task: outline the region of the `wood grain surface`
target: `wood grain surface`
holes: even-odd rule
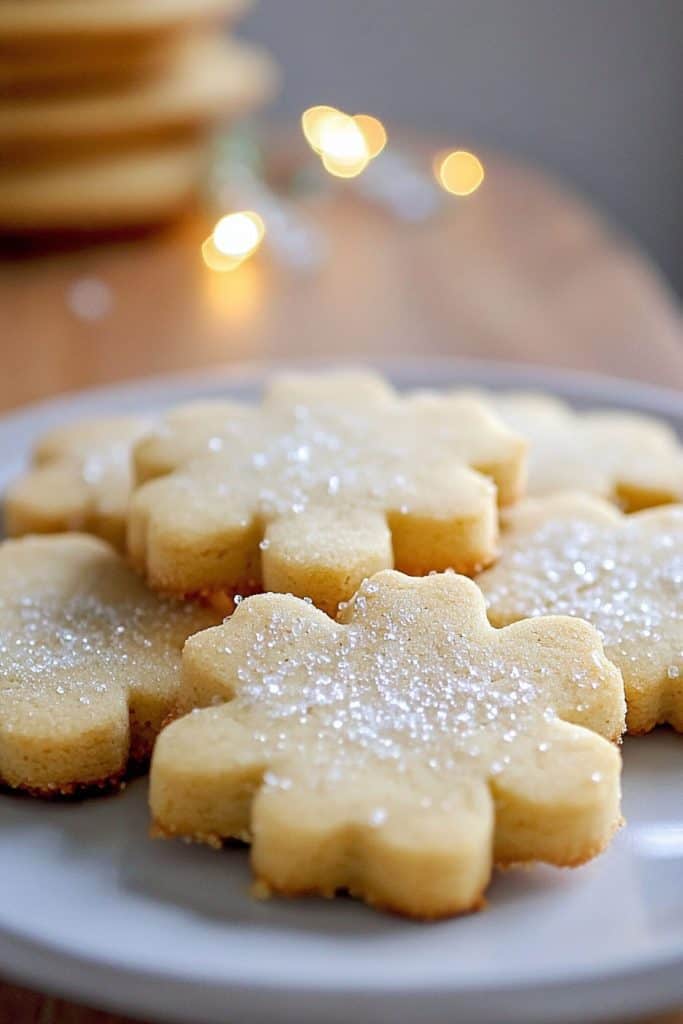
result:
[[[6,261],[0,267],[0,408],[58,392],[142,375],[238,360],[318,356],[358,359],[364,356],[451,354],[533,362],[592,370],[683,387],[683,347],[680,314],[662,280],[626,240],[612,232],[587,207],[536,173],[489,156],[485,184],[468,199],[448,198],[441,216],[417,226],[398,221],[341,188],[337,199],[310,200],[307,214],[324,230],[328,258],[309,275],[279,266],[265,251],[232,274],[215,274],[202,264],[199,248],[211,225],[200,217],[147,240]],[[112,303],[104,316],[90,321],[77,316],[71,305],[74,289],[85,278],[104,283]]]
[[[446,202],[441,216],[417,226],[396,220],[345,190],[308,202],[306,212],[325,234],[327,255],[320,268],[307,274],[282,267],[264,251],[233,274],[214,274],[202,264],[199,247],[211,225],[204,214],[151,237],[64,251],[6,251],[0,271],[0,410],[56,393],[145,375],[244,360],[317,356],[359,361],[364,357],[459,355],[528,362],[600,372],[683,388],[683,341],[679,308],[660,277],[631,244],[604,224],[594,211],[540,174],[495,155],[486,156],[486,183],[471,198]],[[0,984],[0,1024],[125,1024],[122,1017],[83,1008],[7,984]],[[96,316],[90,320],[78,311],[94,284]],[[683,1013],[649,1019],[648,1024],[683,1024]]]

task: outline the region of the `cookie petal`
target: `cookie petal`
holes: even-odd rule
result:
[[[264,747],[254,736],[253,728],[228,715],[218,715],[210,708],[193,713],[171,724],[161,735],[156,744],[153,757],[155,768],[150,787],[150,805],[153,820],[158,830],[166,835],[179,834],[216,845],[224,837],[249,838],[251,826],[251,806],[254,794],[261,782],[267,763]]]
[[[129,511],[128,536],[129,552],[134,565],[146,574],[148,581],[155,589],[185,594],[215,590],[232,593],[247,593],[260,586],[260,559],[259,544],[262,537],[262,528],[249,504],[236,489],[215,487],[209,492],[204,492],[175,477],[163,477],[147,483],[134,494]]]
[[[496,808],[495,858],[498,865],[539,860],[562,866],[571,866],[582,863],[603,849],[620,823],[620,784],[621,758],[614,746],[593,732],[561,721],[550,723],[537,741],[527,744],[524,752],[518,750],[513,761],[490,779]]]
[[[291,895],[310,891],[332,896],[339,890],[347,890],[371,904],[421,918],[441,917],[478,908],[491,870],[493,807],[487,787],[480,780],[458,779],[446,797],[444,783],[437,798],[433,778],[425,790],[408,780],[400,781],[376,765],[375,770],[360,778],[351,771],[333,790],[317,786],[315,775],[304,780],[274,773],[272,783],[262,788],[255,799],[252,814],[252,863],[255,875],[271,889]]]
[[[262,547],[263,586],[265,590],[291,594],[310,598],[316,606],[333,615],[340,601],[348,600],[356,591],[364,579],[383,569],[393,567],[392,539],[386,518],[381,512],[361,508],[325,507],[310,507],[301,514],[277,520],[267,527]]]
[[[63,793],[107,783],[120,776],[127,763],[130,743],[129,714],[125,692],[119,687],[92,691],[70,684],[68,677],[61,673],[31,689],[20,683],[0,689],[0,777],[7,785],[42,793],[58,792]]]
[[[494,488],[490,481],[467,467],[447,465],[410,467],[410,476],[413,482],[411,496],[402,498],[396,491],[390,495],[388,517],[392,538],[396,568],[410,575],[419,576],[448,569],[471,575],[490,562],[495,554],[498,530]]]

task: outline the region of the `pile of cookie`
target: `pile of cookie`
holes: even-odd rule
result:
[[[247,6],[246,0],[58,0],[4,0],[0,7],[0,153],[0,231],[7,233],[116,229],[152,224],[172,217],[185,207],[205,178],[210,126],[239,117],[271,97],[275,84],[274,64],[262,50],[229,38],[223,28],[224,20],[233,21]]]
[[[258,405],[223,400],[194,402],[157,417],[125,416],[56,428],[36,445],[33,466],[4,497],[8,539],[0,546],[0,777],[5,785],[42,796],[109,788],[151,757],[150,804],[154,831],[220,846],[228,837],[248,841],[259,891],[332,894],[344,889],[367,902],[419,918],[442,917],[479,907],[493,866],[539,861],[564,866],[581,864],[604,849],[619,825],[622,732],[644,733],[663,723],[683,732],[683,451],[667,426],[629,413],[576,413],[550,397],[394,390],[373,373],[276,376]]]

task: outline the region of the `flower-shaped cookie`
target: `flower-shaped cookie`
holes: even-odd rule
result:
[[[217,613],[187,604],[173,604],[150,593],[116,553],[101,540],[80,533],[6,541],[0,547],[0,781],[39,794],[66,793],[116,782],[122,775],[130,758],[141,761],[148,757],[155,737],[174,704],[180,681],[181,648],[189,635],[217,622]]]
[[[131,485],[130,463],[132,445],[151,429],[151,421],[141,416],[120,416],[81,421],[54,429],[42,437],[34,450],[32,468],[10,486],[5,496],[5,528],[10,537],[30,533],[49,533],[80,530],[100,536],[121,549],[125,547],[126,514]]]
[[[132,559],[154,588],[180,594],[199,592],[247,593],[262,589],[311,597],[318,606],[333,613],[373,571],[393,566],[415,575],[450,568],[470,573],[491,562],[496,552],[497,530],[496,485],[503,503],[518,495],[523,477],[524,444],[475,400],[416,393],[403,398],[373,375],[360,373],[278,378],[259,407],[207,402],[177,410],[157,432],[135,448],[136,477],[144,482],[131,501],[128,540]]]
[[[251,840],[253,871],[263,885],[287,894],[348,890],[368,902],[418,917],[439,917],[479,907],[493,864],[543,860],[560,865],[577,865],[601,851],[619,823],[620,755],[611,742],[623,732],[624,704],[621,674],[605,657],[596,631],[584,622],[563,617],[525,621],[497,631],[488,624],[482,594],[470,579],[450,573],[415,579],[386,570],[366,581],[336,623],[310,604],[287,594],[248,597],[225,624],[192,637],[185,648],[179,711],[200,708],[167,726],[156,743],[152,766],[150,799],[153,819],[159,832],[215,843],[228,836]]]
[[[532,615],[571,614],[591,622],[601,634],[608,657],[622,670],[628,707],[627,722],[629,732],[642,734],[662,722],[683,732],[683,505],[669,505],[625,516],[608,503],[585,495],[572,493],[525,501],[505,515],[502,558],[476,580],[486,596],[491,622],[500,626]]]
[[[565,490],[577,489],[613,501],[629,512],[666,503],[683,501],[683,449],[673,430],[662,421],[640,414],[607,410],[576,411],[558,399],[542,394],[515,392],[500,394],[467,392],[489,403],[509,427],[529,440],[529,470],[528,493],[535,497]]]

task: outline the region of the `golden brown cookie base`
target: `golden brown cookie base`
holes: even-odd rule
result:
[[[34,787],[22,784],[11,786],[0,778],[0,792],[10,794],[55,801],[61,801],[78,800],[93,796],[110,794],[122,791],[126,786],[129,776],[126,769],[116,774],[102,779],[85,782],[76,782],[57,784],[47,787]]]
[[[581,855],[573,858],[554,861],[545,859],[541,863],[550,864],[554,867],[573,870],[586,864],[600,855],[607,849],[616,833],[627,823],[621,815],[610,831],[599,841],[585,847]],[[495,859],[494,868],[501,871],[514,870],[522,868],[530,869],[540,862],[533,857],[526,860],[507,860]]]
[[[256,877],[250,890],[253,898],[262,902],[274,896],[286,899],[298,899],[304,897],[315,897],[330,900],[343,896],[365,903],[376,910],[394,915],[398,917],[425,922],[434,922],[478,912],[484,909],[487,904],[483,891],[467,906],[458,905],[432,913],[411,913],[384,900],[374,898],[372,894],[363,889],[343,888],[325,891],[314,889],[285,889],[277,888],[263,878]]]
[[[189,835],[183,833],[179,833],[163,825],[153,818],[149,828],[149,832],[150,838],[157,839],[180,839],[184,842],[191,844],[197,844],[206,845],[214,849],[220,849],[231,840],[214,834],[206,833],[196,833]]]
[[[146,741],[133,741],[127,762],[119,771],[99,779],[85,782],[75,781],[51,785],[47,787],[35,787],[23,784],[11,785],[0,777],[0,793],[56,801],[75,801],[92,797],[114,794],[123,791],[130,781],[147,774],[152,751],[152,746]]]
[[[683,719],[679,725],[679,721],[674,722],[670,721],[668,717],[656,720],[650,723],[640,724],[634,726],[629,724],[627,714],[627,735],[632,736],[645,736],[657,729],[670,729],[678,735],[683,735]]]

